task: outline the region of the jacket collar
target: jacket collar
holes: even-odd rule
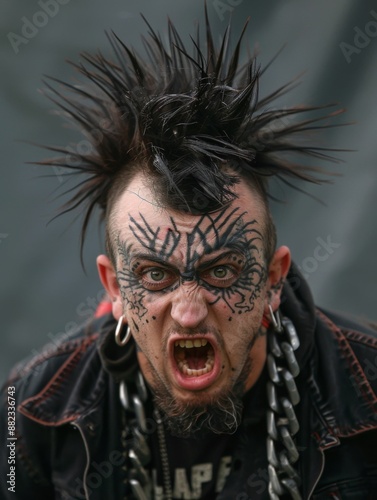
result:
[[[105,390],[105,380],[103,371],[96,347],[99,336],[99,332],[104,325],[103,319],[89,322],[78,332],[53,346],[47,346],[42,352],[23,368],[19,375],[23,378],[28,389],[28,397],[22,401],[18,407],[19,412],[34,421],[46,426],[56,426],[75,421],[94,406],[98,405]]]

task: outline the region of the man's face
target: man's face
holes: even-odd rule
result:
[[[114,206],[111,225],[114,236],[113,245],[116,258],[116,276],[119,292],[115,292],[115,302],[121,303],[121,308],[114,307],[116,319],[123,313],[138,347],[140,366],[147,381],[162,402],[169,396],[176,409],[163,408],[165,413],[174,412],[178,414],[185,409],[199,407],[204,408],[226,398],[236,390],[239,395],[252,386],[261,373],[266,358],[266,339],[260,326],[267,301],[268,271],[264,258],[264,209],[258,197],[242,182],[235,188],[238,196],[228,207],[207,215],[192,215],[161,208],[142,176],[136,176]]]

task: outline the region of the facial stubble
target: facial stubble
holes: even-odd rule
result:
[[[238,377],[232,386],[223,392],[214,396],[204,403],[193,394],[193,401],[186,402],[178,401],[168,389],[150,364],[150,369],[154,372],[152,394],[155,405],[163,415],[163,420],[170,433],[176,436],[185,438],[189,437],[202,436],[207,433],[222,434],[234,434],[241,423],[244,405],[243,400],[246,390],[246,383],[253,368],[252,357],[248,356]],[[258,337],[262,335],[262,331],[258,331],[251,340],[247,351],[250,352]]]

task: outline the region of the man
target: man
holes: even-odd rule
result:
[[[58,346],[14,369],[3,392],[17,421],[13,437],[2,419],[2,436],[10,442],[1,462],[11,478],[1,486],[4,498],[177,499],[372,499],[377,498],[377,411],[376,380],[368,380],[365,368],[377,360],[376,330],[316,308],[305,281],[292,262],[287,246],[276,247],[276,236],[267,201],[267,178],[272,175],[317,181],[309,167],[286,158],[285,152],[327,157],[323,150],[295,140],[295,136],[319,127],[316,117],[295,123],[283,119],[311,108],[273,109],[270,102],[289,88],[289,84],[258,102],[257,91],[261,73],[252,57],[240,70],[238,60],[242,35],[233,53],[229,48],[228,30],[217,49],[206,17],[206,52],[196,40],[192,57],[170,23],[168,48],[152,29],[146,43],[149,64],[115,36],[110,37],[117,62],[85,54],[86,65],[76,66],[95,87],[64,86],[77,97],[68,97],[50,87],[59,98],[59,105],[78,122],[95,147],[86,157],[77,152],[74,166],[63,160],[46,160],[45,164],[64,165],[86,175],[66,210],[86,203],[83,236],[94,208],[102,208],[106,227],[106,254],[97,257],[98,273],[109,298],[90,321]]]

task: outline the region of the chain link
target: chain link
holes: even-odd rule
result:
[[[271,500],[278,500],[282,496],[288,494],[294,500],[301,500],[299,489],[301,482],[298,474],[293,466],[299,460],[299,454],[293,438],[299,430],[299,426],[294,407],[299,403],[300,399],[295,380],[300,371],[294,352],[300,345],[294,325],[288,318],[280,318],[280,314],[276,313],[272,318],[273,330],[268,332],[268,345],[267,366],[270,379],[267,383],[267,395],[269,407],[267,411],[267,439],[266,443],[267,449],[269,484],[268,491]]]
[[[125,482],[131,489],[133,496],[136,500],[150,500],[152,497],[152,485],[145,467],[151,461],[151,452],[146,437],[148,431],[144,405],[148,399],[148,394],[142,374],[138,370],[135,383],[137,392],[131,395],[124,381],[120,383],[119,395],[124,412],[122,438],[122,442],[126,457],[126,463],[123,468],[126,476]],[[154,414],[157,430],[163,475],[164,491],[164,500],[172,500],[173,496],[170,475],[170,469],[166,444],[165,432],[162,419],[157,409],[155,409]],[[128,495],[126,498],[130,500]]]
[[[144,406],[148,396],[144,380],[141,372],[138,372],[136,378],[136,393],[130,395],[129,391],[124,381],[121,381],[119,391],[120,400],[123,408],[123,428],[121,436],[124,451],[126,459],[123,469],[126,478],[124,483],[132,491],[133,497],[137,500],[150,500],[152,494],[151,485],[147,471],[145,467],[151,460],[151,452],[146,438],[146,434],[148,430]],[[125,500],[130,498],[127,493]]]

